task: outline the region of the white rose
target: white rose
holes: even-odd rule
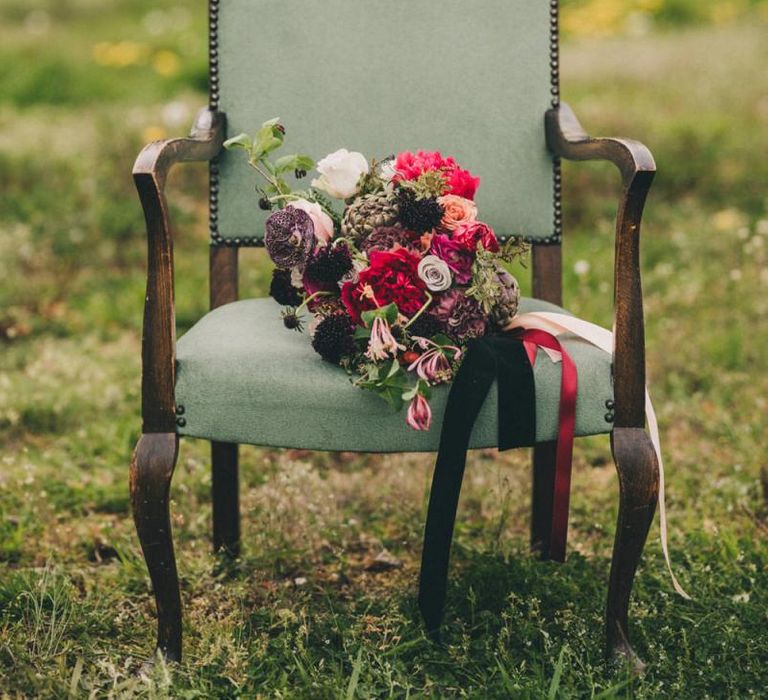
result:
[[[446,290],[451,286],[452,278],[450,269],[446,262],[434,255],[426,255],[419,263],[417,268],[419,277],[423,280],[430,291],[438,292]]]
[[[305,199],[299,199],[290,202],[289,206],[305,211],[310,217],[313,223],[315,236],[320,244],[326,244],[330,241],[334,233],[334,226],[331,218],[318,203],[309,201]]]
[[[368,162],[360,152],[351,152],[346,149],[340,149],[319,161],[316,167],[321,176],[312,181],[312,186],[325,192],[332,197],[339,199],[348,199],[358,192],[358,182],[361,175],[369,172]]]

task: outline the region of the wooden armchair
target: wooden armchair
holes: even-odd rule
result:
[[[212,442],[213,548],[237,553],[240,539],[238,507],[238,444],[380,452],[435,451],[446,391],[433,398],[437,426],[429,433],[414,433],[378,399],[349,386],[340,370],[319,360],[305,337],[283,330],[275,303],[266,299],[238,301],[238,249],[260,244],[263,229],[247,174],[239,160],[222,151],[223,139],[279,114],[296,148],[320,156],[343,145],[375,156],[415,147],[444,149],[482,177],[478,203],[497,232],[524,233],[533,243],[533,298],[524,300],[522,310],[558,309],[561,302],[561,159],[613,161],[621,171],[623,187],[616,228],[615,283],[615,349],[612,358],[576,338],[564,341],[579,370],[576,434],[609,433],[619,476],[620,504],[606,611],[607,650],[636,659],[628,641],[628,608],[633,579],[654,513],[658,489],[658,464],[645,427],[644,326],[639,264],[640,217],[656,167],[648,149],[633,140],[588,137],[568,106],[558,100],[558,1],[488,0],[473,5],[469,16],[462,1],[368,3],[340,0],[285,5],[277,0],[210,0],[210,107],[200,113],[189,137],[152,143],[139,154],[133,173],[146,218],[148,239],[148,278],[144,319],[142,397],[143,430],[130,467],[133,514],[157,601],[159,649],[171,660],[181,658],[181,604],[169,517],[169,491],[181,435],[205,438]],[[212,311],[176,343],[174,320],[173,244],[164,191],[168,169],[183,161],[210,161],[210,302]],[[537,443],[533,448],[532,548],[547,555],[551,524],[559,368],[550,363],[536,363]],[[496,445],[496,397],[493,390],[476,424],[472,447]],[[453,37],[450,48],[425,58],[423,36]],[[285,426],[299,412],[302,430]]]

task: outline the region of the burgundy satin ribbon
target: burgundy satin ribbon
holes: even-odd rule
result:
[[[535,365],[537,351],[539,347],[559,353],[562,359],[561,384],[559,406],[559,423],[557,441],[549,556],[555,561],[564,562],[566,550],[573,448],[575,429],[575,417],[578,382],[576,366],[556,336],[548,332],[537,329],[524,329],[521,336],[532,367]]]

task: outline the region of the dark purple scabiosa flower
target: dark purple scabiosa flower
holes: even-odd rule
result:
[[[428,339],[440,333],[446,333],[446,325],[439,320],[431,311],[427,311],[414,319],[407,329],[411,336],[423,337]]]
[[[444,212],[443,208],[435,198],[427,197],[419,198],[411,189],[399,188],[397,192],[397,201],[399,208],[399,220],[405,228],[412,230],[418,233],[424,233],[438,227],[441,223]]]
[[[374,251],[389,251],[398,246],[411,250],[415,250],[419,247],[420,238],[419,234],[399,226],[376,227],[368,237],[363,240],[360,245],[362,252],[369,254]]]
[[[435,305],[432,311],[434,315],[444,326],[447,334],[458,341],[463,342],[472,338],[480,337],[485,334],[487,326],[487,318],[478,302],[467,296],[461,289],[451,289],[435,297]]]
[[[279,304],[285,306],[298,306],[302,300],[302,296],[299,290],[292,284],[290,271],[278,268],[274,268],[269,293],[275,300]]]
[[[354,339],[355,326],[350,317],[345,313],[334,313],[322,319],[315,329],[312,344],[313,348],[324,360],[338,365],[344,357],[353,354],[356,350]]]
[[[345,275],[351,271],[353,266],[351,253],[346,245],[341,244],[334,246],[328,245],[319,248],[307,262],[304,272],[303,280],[305,288],[310,294],[317,290],[338,291],[338,283]]]
[[[268,217],[265,224],[266,231],[264,241],[268,253],[273,262],[279,267],[289,269],[297,267],[303,269],[316,244],[312,219],[305,211],[291,207],[286,208],[275,212]]]

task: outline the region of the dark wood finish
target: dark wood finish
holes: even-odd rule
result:
[[[556,441],[537,444],[533,449],[532,483],[531,539],[530,541],[531,551],[539,554],[542,560],[549,559],[552,525],[556,456]]]
[[[142,343],[142,405],[143,433],[135,450],[130,471],[132,508],[137,531],[154,589],[158,616],[158,648],[168,659],[178,661],[181,657],[181,605],[169,517],[169,491],[178,451],[178,437],[176,433],[175,378],[175,335],[173,245],[164,187],[170,170],[174,163],[211,160],[220,151],[224,136],[224,116],[206,109],[200,112],[189,138],[153,142],[143,149],[135,162],[133,176],[146,218],[148,249],[148,271]]]
[[[145,147],[138,156],[133,169],[133,176],[145,214],[148,244],[148,277],[145,301],[142,346],[142,413],[144,433],[157,433],[175,432],[176,424],[174,395],[175,379],[175,340],[173,244],[164,189],[169,171],[175,163],[210,160],[220,151],[224,135],[224,115],[206,110],[201,111],[189,137],[155,142]]]
[[[535,243],[532,247],[532,267],[533,297],[550,302],[562,307],[562,248],[560,244],[544,245]]]
[[[210,248],[210,308],[213,309],[232,302],[238,300],[238,248],[218,246]]]
[[[212,470],[213,544],[214,552],[223,552],[232,556],[237,556],[240,551],[240,520],[239,507],[238,444],[211,441]]]
[[[629,639],[628,618],[629,601],[635,574],[654,515],[658,498],[659,480],[658,462],[651,440],[642,428],[616,428],[611,435],[611,444],[620,483],[620,505],[610,574],[606,613],[606,650],[609,655],[619,654],[631,662],[636,672],[641,672],[644,666],[631,647]]]
[[[639,239],[641,218],[646,198],[656,170],[655,162],[648,148],[636,141],[616,138],[593,138],[588,136],[567,104],[561,103],[559,107],[547,111],[545,120],[547,145],[555,155],[572,160],[606,160],[615,164],[622,175],[623,190],[617,215],[615,253],[614,295],[615,313],[614,380],[615,426],[643,428],[645,424],[645,362],[643,306],[639,262]]]
[[[236,557],[240,551],[239,478],[239,448],[236,444],[211,441],[212,482],[213,542],[214,552],[222,552]],[[238,299],[238,248],[218,246],[210,248],[210,304],[211,310]]]
[[[167,659],[180,662],[182,641],[181,622],[181,603],[178,578],[173,545],[169,509],[169,499],[170,485],[177,457],[179,440],[175,433],[149,433],[141,436],[134,453],[130,470],[130,483],[131,501],[134,520],[154,591],[158,618],[157,647]]]
[[[656,171],[655,162],[648,148],[636,141],[626,139],[589,137],[567,104],[562,104],[546,113],[546,137],[549,148],[557,156],[574,160],[606,160],[615,164],[620,171],[623,187],[617,214],[615,249],[614,292],[614,346],[613,363],[615,418],[611,441],[620,483],[620,506],[611,569],[606,615],[606,647],[609,654],[619,654],[630,660],[636,672],[641,672],[644,667],[629,643],[628,618],[629,601],[635,573],[655,510],[658,497],[658,466],[653,446],[645,430],[645,367],[644,324],[639,256],[639,239],[641,219],[646,199]]]

